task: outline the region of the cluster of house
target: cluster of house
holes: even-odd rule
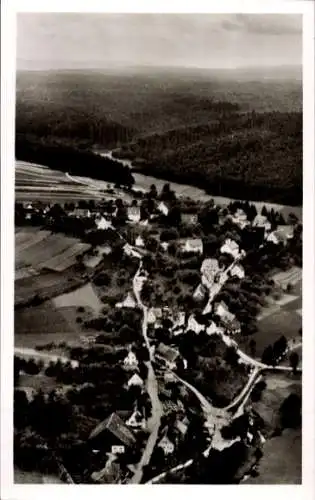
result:
[[[252,223],[252,224],[248,221],[247,216],[244,210],[238,208],[234,214],[230,215],[230,219],[237,225],[242,229],[250,225],[255,228],[259,228],[263,231],[265,240],[271,242],[275,244],[279,244],[281,243],[286,244],[288,240],[293,239],[293,227],[290,225],[278,225],[276,230],[272,230],[272,225],[269,220],[267,216],[261,214],[257,214]]]

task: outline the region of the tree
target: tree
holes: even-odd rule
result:
[[[251,339],[249,343],[249,347],[250,351],[252,357],[255,357],[256,353],[256,341],[253,339]]]
[[[268,365],[273,365],[274,363],[274,356],[273,347],[270,345],[268,345],[263,352],[261,360],[262,360],[262,363],[264,363]]]
[[[299,363],[299,356],[297,352],[295,351],[294,351],[290,354],[289,358],[290,366],[292,367],[293,371],[294,375],[295,374]]]
[[[291,393],[283,402],[280,408],[280,415],[281,423],[283,428],[295,428],[301,426],[301,397],[295,393]]]

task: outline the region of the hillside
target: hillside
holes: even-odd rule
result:
[[[20,137],[29,134],[43,140],[54,138],[60,143],[88,148],[97,145],[111,149],[118,149],[118,154],[136,159],[143,173],[204,187],[212,194],[232,196],[238,191],[243,198],[260,199],[288,204],[300,204],[302,197],[302,90],[300,80],[277,73],[273,77],[255,72],[248,74],[242,73],[170,69],[150,69],[150,74],[143,69],[122,72],[76,71],[42,72],[18,72],[17,78],[16,130]]]

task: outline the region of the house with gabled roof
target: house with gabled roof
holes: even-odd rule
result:
[[[141,235],[138,235],[136,239],[135,240],[135,246],[143,248],[145,246],[144,241]]]
[[[157,209],[157,210],[163,214],[163,215],[167,216],[169,212],[169,208],[168,207],[165,203],[165,202],[162,201],[158,204]]]
[[[164,452],[165,455],[168,455],[173,453],[175,449],[175,447],[174,445],[166,435],[160,440],[160,441],[157,446],[161,448]]]
[[[243,266],[239,265],[241,264],[236,264],[238,265],[233,266],[231,270],[230,269],[230,274],[233,278],[235,276],[239,278],[239,279],[243,279],[245,276],[245,272]]]
[[[112,413],[111,415],[95,427],[93,431],[90,433],[89,440],[93,440],[100,437],[104,437],[111,445],[116,444],[122,444],[128,447],[132,446],[136,443],[136,439],[132,432],[128,428],[120,417],[116,413]]]
[[[127,385],[129,388],[133,386],[143,387],[144,383],[144,382],[141,377],[137,374],[135,373],[128,381]]]
[[[139,363],[135,354],[135,353],[130,350],[128,353],[128,354],[124,359],[124,369],[127,370],[134,371],[138,369],[138,367]]]
[[[228,239],[226,239],[220,250],[220,252],[224,254],[225,253],[230,254],[235,260],[240,254],[239,250],[239,246],[234,240]]]
[[[231,313],[226,305],[222,300],[217,306],[215,311],[218,316],[220,316],[221,321],[224,327],[231,333],[236,333],[240,332],[241,328],[241,326],[240,322],[236,319],[235,315]]]
[[[179,351],[177,349],[167,345],[163,343],[160,343],[156,349],[154,354],[158,357],[162,358],[165,362],[171,369],[177,366],[175,362],[179,355]]]
[[[114,307],[121,308],[135,308],[137,305],[137,303],[133,296],[130,292],[128,292],[127,297],[121,302],[116,303],[116,306]]]
[[[218,260],[213,258],[207,258],[203,260],[200,270],[201,274],[205,276],[209,283],[213,282],[216,275],[220,272],[220,268]]]
[[[103,217],[95,219],[95,223],[97,227],[98,230],[106,230],[112,228],[113,228],[111,221],[107,220],[102,216]]]
[[[141,217],[140,207],[132,205],[133,206],[129,206],[127,210],[128,220],[131,222],[136,223],[140,221]]]
[[[271,224],[266,216],[259,214],[257,214],[253,222],[253,226],[256,227],[264,228],[266,232],[271,230]]]
[[[146,422],[144,418],[141,413],[137,410],[136,409],[127,421],[126,420],[126,425],[133,428],[138,429],[144,429],[146,426]]]
[[[186,331],[191,330],[198,334],[205,329],[205,325],[198,323],[193,314],[191,314],[188,319],[186,330]]]
[[[205,298],[206,294],[206,290],[203,284],[201,283],[200,283],[195,290],[193,294],[193,298],[198,301],[202,301]]]
[[[203,242],[201,238],[191,238],[184,240],[180,240],[181,247],[181,251],[185,253],[191,253],[202,254],[203,252]]]

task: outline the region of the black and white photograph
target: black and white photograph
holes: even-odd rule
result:
[[[12,239],[14,247],[13,366],[13,484],[142,485],[302,485],[302,414],[303,336],[315,333],[302,320],[303,210],[303,109],[303,13],[218,13],[125,12],[17,12],[16,17],[16,80],[14,112],[14,190]]]

